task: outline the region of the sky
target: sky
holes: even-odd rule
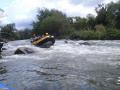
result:
[[[0,24],[15,23],[17,28],[18,29],[31,28],[31,25],[34,20],[35,20],[37,13],[38,8],[43,9],[45,8],[50,9],[56,9],[61,11],[67,15],[68,16],[79,16],[84,17],[88,14],[91,14],[96,15],[95,8],[98,4],[102,4],[102,3],[106,4],[112,1],[115,2],[119,0],[0,0],[0,8],[4,10],[4,14],[3,12],[1,16],[0,14]],[[1,11],[0,13],[1,15]]]

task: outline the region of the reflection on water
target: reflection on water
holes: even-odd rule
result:
[[[70,40],[66,43],[65,44],[64,40],[58,41],[57,41],[53,47],[49,48],[40,48],[30,45],[29,41],[27,40],[25,41],[19,41],[9,42],[8,46],[4,46],[8,49],[2,53],[2,59],[0,59],[0,83],[4,83],[12,87],[17,90],[120,90],[120,41],[70,41]],[[22,46],[27,47],[34,49],[35,53],[26,55],[15,55],[13,54],[15,49]]]

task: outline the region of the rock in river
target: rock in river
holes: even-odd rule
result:
[[[26,47],[21,47],[17,49],[14,54],[29,54],[34,53],[34,50],[30,48]]]
[[[81,42],[83,43],[78,43],[81,45],[92,45],[88,42]]]

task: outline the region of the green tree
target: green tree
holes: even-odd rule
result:
[[[73,26],[76,30],[80,30],[87,29],[87,19],[86,18],[76,17],[75,18],[75,23],[74,21]]]
[[[95,9],[97,14],[96,19],[96,24],[100,24],[107,25],[108,21],[107,20],[107,9],[105,5],[103,4],[99,4],[97,8]]]
[[[89,30],[91,30],[95,28],[95,16],[91,14],[88,14],[87,17],[87,25]]]
[[[33,23],[33,32],[35,32],[37,34],[43,34],[47,32],[56,36],[60,36],[66,34],[67,31],[69,26],[68,20],[66,16],[67,15],[65,15],[61,12],[57,10],[50,10],[47,9],[43,10],[39,10],[37,17],[37,21]]]
[[[16,36],[15,32],[16,32],[15,24],[8,24],[2,27],[1,28],[1,34],[2,38],[5,38],[11,40],[13,40],[18,37]]]
[[[30,39],[32,36],[32,30],[27,28],[26,29],[18,31],[17,34],[19,35],[19,39]]]
[[[99,24],[103,24],[103,25],[108,27],[120,29],[120,1],[116,2],[117,3],[112,2],[106,5],[102,4],[103,5],[98,5],[98,7],[96,9],[97,14],[96,19],[96,23]]]

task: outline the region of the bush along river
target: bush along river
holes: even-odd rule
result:
[[[120,90],[120,42],[119,40],[109,41],[81,41],[83,40],[78,41],[74,41],[68,40],[69,41],[61,40],[57,40],[54,46],[53,46],[49,48],[42,48],[36,47],[31,45],[29,40],[23,40],[19,41],[13,41],[8,43],[4,45],[5,50],[1,53],[0,66],[0,83],[7,85],[11,87],[16,90]],[[26,47],[31,49],[34,50],[34,53],[28,54],[16,55],[14,54],[15,50],[20,47]]]

